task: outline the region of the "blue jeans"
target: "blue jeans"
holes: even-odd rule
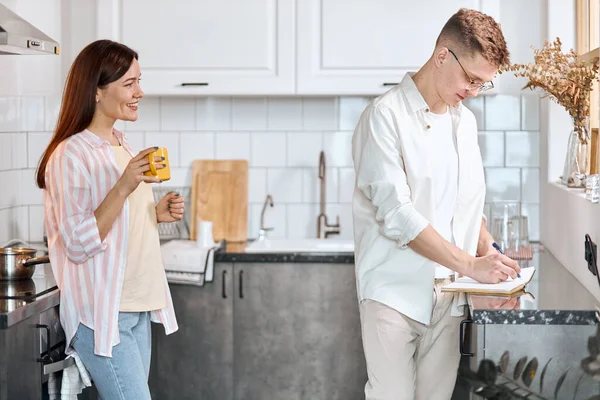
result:
[[[112,348],[112,358],[94,354],[94,331],[81,323],[72,341],[72,345],[89,373],[100,396],[104,400],[151,400],[148,383],[151,353],[151,325],[149,312],[119,312],[118,323],[120,335],[120,343]]]

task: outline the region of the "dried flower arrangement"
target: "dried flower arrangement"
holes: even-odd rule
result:
[[[534,49],[534,63],[509,65],[501,68],[499,72],[512,71],[516,77],[525,77],[530,80],[524,88],[542,88],[552,100],[565,108],[573,119],[574,124],[579,133],[579,138],[582,143],[587,143],[589,136],[586,125],[586,120],[590,115],[590,93],[593,87],[593,81],[598,79],[598,72],[599,68],[598,61],[591,63],[582,60],[572,48],[568,53],[562,53],[562,43],[558,37],[552,44],[546,41],[542,49]]]

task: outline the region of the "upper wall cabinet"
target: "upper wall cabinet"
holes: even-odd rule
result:
[[[147,95],[218,95],[293,94],[295,90],[295,29],[294,0],[181,0],[159,1],[135,0],[98,0],[97,37],[120,41],[136,50],[139,54],[142,73],[142,87]]]
[[[297,5],[297,90],[297,94],[370,95],[383,93],[400,81],[407,71],[416,71],[431,55],[439,32],[449,17],[462,7],[477,9],[498,19],[499,11],[498,0],[367,0],[298,0]]]

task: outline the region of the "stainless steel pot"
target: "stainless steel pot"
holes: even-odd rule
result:
[[[38,251],[38,250],[27,248],[12,248],[0,248],[0,280],[15,280],[30,279],[35,271],[35,265],[45,263],[49,263],[49,256],[34,257]]]

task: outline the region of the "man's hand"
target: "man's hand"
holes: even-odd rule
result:
[[[480,257],[476,257],[472,259],[464,274],[482,283],[499,283],[506,280],[509,277],[516,279],[518,273],[520,273],[520,266],[513,260],[508,257],[497,252]]]

